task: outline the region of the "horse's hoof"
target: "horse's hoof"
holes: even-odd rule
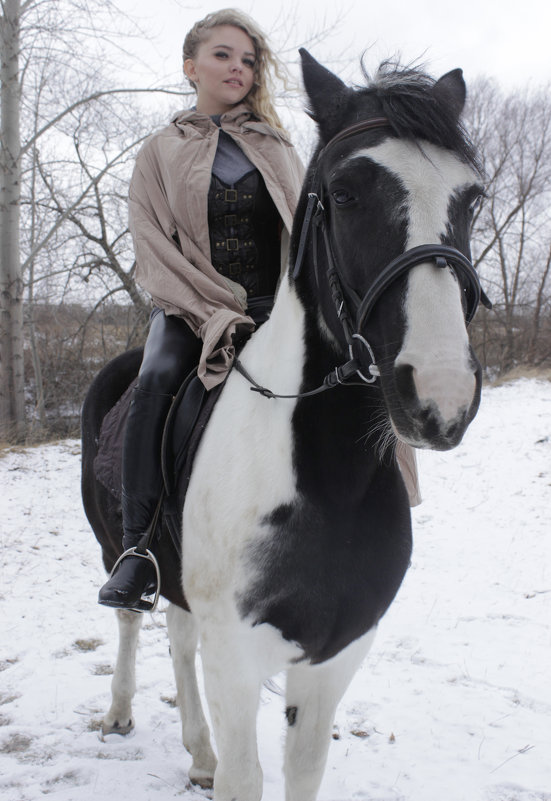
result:
[[[104,720],[102,723],[102,729],[101,729],[103,737],[111,734],[128,735],[134,728],[134,723],[133,719],[129,719],[127,723],[123,725],[117,720],[110,723]]]
[[[189,772],[189,778],[192,784],[198,786],[203,789],[213,789],[213,775],[205,770],[195,769],[192,767]]]

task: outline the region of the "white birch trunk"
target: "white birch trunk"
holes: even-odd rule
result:
[[[1,136],[0,161],[0,372],[0,438],[22,440],[25,435],[24,372],[23,355],[23,288],[19,244],[21,167],[19,54],[20,42],[20,0],[3,0],[4,13],[0,20]]]

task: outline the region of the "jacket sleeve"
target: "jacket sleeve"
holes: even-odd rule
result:
[[[133,239],[136,261],[136,280],[150,295],[153,301],[167,313],[181,316],[204,343],[198,373],[206,388],[210,389],[224,380],[235,356],[232,335],[254,330],[254,323],[244,312],[236,297],[230,289],[220,285],[184,257],[174,237],[176,229],[157,170],[151,167],[142,151],[137,160],[129,190],[129,227]]]

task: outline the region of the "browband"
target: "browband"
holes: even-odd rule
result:
[[[389,120],[385,117],[374,117],[374,118],[363,120],[344,129],[334,136],[324,147],[322,152],[324,152],[330,147],[340,141],[356,134],[380,127],[391,127]]]

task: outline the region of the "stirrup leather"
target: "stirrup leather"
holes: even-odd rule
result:
[[[122,553],[115,563],[110,574],[110,578],[114,575],[121,562],[127,557],[133,555],[151,561],[154,566],[156,574],[156,587],[154,599],[150,601],[143,597],[137,602],[135,606],[131,607],[131,611],[142,612],[154,612],[157,606],[160,594],[161,582],[161,578],[160,569],[156,558],[152,551],[148,549],[144,553],[137,550],[137,547],[131,547]]]

